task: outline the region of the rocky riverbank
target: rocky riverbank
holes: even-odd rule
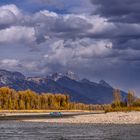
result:
[[[57,123],[91,123],[96,124],[100,123],[105,124],[140,124],[140,112],[113,112],[111,113],[94,114],[84,115],[80,115],[69,118],[61,118],[45,119],[28,120],[24,120],[26,121],[35,122],[40,122]]]

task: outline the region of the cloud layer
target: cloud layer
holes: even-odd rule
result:
[[[0,49],[1,47],[0,63],[1,67],[12,70],[18,70],[23,72],[27,75],[45,75],[48,73],[71,70],[77,73],[81,76],[90,78],[92,80],[97,80],[104,79],[112,83],[116,86],[121,87],[125,89],[129,88],[133,88],[138,91],[138,84],[140,81],[140,76],[139,72],[140,68],[140,37],[139,8],[140,4],[139,0],[126,0],[122,1],[118,0],[110,0],[106,1],[98,0],[88,0],[85,2],[78,0],[77,2],[73,1],[67,1],[67,5],[63,0],[58,4],[58,1],[53,0],[51,1],[47,0],[37,1],[39,0],[33,1],[31,0],[27,2],[34,6],[29,8],[25,7],[26,3],[22,2],[22,5],[17,6],[16,2],[13,4],[1,4],[0,9]],[[67,6],[69,2],[70,6]],[[55,7],[59,5],[59,8]],[[132,81],[130,85],[130,80]]]

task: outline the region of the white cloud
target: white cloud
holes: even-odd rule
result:
[[[91,59],[99,57],[100,59],[100,57],[104,57],[110,54],[111,52],[111,48],[105,47],[109,44],[113,45],[108,41],[104,40],[99,40],[101,41],[95,41],[93,42],[89,45],[85,47],[86,46],[79,46],[76,51],[76,55],[82,58],[87,58]]]
[[[58,17],[58,14],[54,13],[55,12],[51,12],[47,10],[42,10],[44,11],[40,11],[39,13],[44,15],[48,17]]]
[[[12,26],[12,27],[1,30],[0,31],[0,35],[1,35],[0,39],[0,43],[5,43],[3,44],[9,43],[13,43],[11,44],[16,43],[25,43],[23,44],[27,43],[30,43],[35,41],[35,39],[34,34],[35,36],[34,28],[30,27],[16,26]]]
[[[5,5],[0,7],[0,10],[7,10],[8,12],[8,10],[12,12],[15,16],[19,16],[21,13],[21,12],[17,7],[16,5],[12,4],[8,5]]]
[[[75,64],[83,62],[83,66],[85,64],[84,61],[86,61],[88,59],[104,58],[105,57],[112,53],[111,45],[110,41],[102,40],[104,41],[96,40],[98,41],[93,41],[89,39],[79,39],[73,42],[71,41],[58,40],[53,43],[49,46],[46,54],[44,54],[44,59],[47,61],[43,63],[50,64],[58,64],[62,66],[74,65]],[[107,45],[110,45],[110,47],[107,47]]]
[[[13,4],[9,4],[11,5],[5,5],[0,7],[0,25],[4,25],[2,26],[7,25],[12,25],[17,24],[18,21],[19,23],[22,18],[22,12],[17,8],[18,7]]]
[[[19,61],[15,59],[3,59],[1,60],[0,61],[0,65],[3,67],[14,67],[18,65],[19,63]]]
[[[8,10],[0,10],[0,25],[10,25],[15,23],[16,19],[15,15],[10,11]]]
[[[55,63],[57,63],[64,66],[68,64],[69,61],[71,61],[73,56],[74,52],[72,48],[68,48],[64,47],[64,40],[59,40],[57,41],[52,44],[51,45],[49,48],[50,49],[48,54],[45,54],[44,57],[47,61],[47,63],[57,64]]]
[[[107,22],[107,20],[98,16],[92,16],[85,14],[58,14],[54,12],[51,12],[47,10],[42,10],[38,12],[31,15],[27,15],[23,14],[21,10],[19,9],[14,5],[8,5],[4,6],[0,6],[0,11],[2,14],[0,16],[0,24],[10,25],[8,27],[0,30],[1,35],[2,33],[2,38],[0,39],[0,43],[11,43],[11,42],[15,43],[17,42],[23,44],[25,41],[25,43],[29,42],[35,44],[35,42],[38,44],[42,43],[53,38],[57,38],[61,40],[65,40],[64,39],[68,40],[72,39],[88,37],[91,34],[101,34],[108,30],[112,29],[112,24]]]

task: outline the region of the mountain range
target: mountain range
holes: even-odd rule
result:
[[[81,79],[74,73],[70,71],[69,71],[65,74],[59,73],[55,73],[42,78],[43,77],[27,77],[22,74],[23,73],[17,72],[13,72],[5,70],[0,70],[0,87],[7,86],[14,89],[18,91],[21,90],[25,90],[29,89],[34,91],[40,94],[43,93],[59,93],[66,94],[70,95],[71,101],[75,102],[79,102],[91,104],[107,104],[112,102],[113,100],[113,90],[114,88],[105,81],[103,80],[102,79],[99,83],[93,82],[87,79]],[[127,95],[125,92],[121,91],[121,93],[124,100]]]

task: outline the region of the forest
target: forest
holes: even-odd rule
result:
[[[126,98],[124,99],[122,99],[121,93],[119,89],[114,89],[113,94],[113,98],[114,98],[111,104],[98,105],[92,104],[88,104],[71,102],[70,97],[68,94],[59,94],[45,93],[39,94],[33,91],[29,90],[21,91],[17,91],[8,87],[1,87],[0,90],[0,110],[104,110],[107,112],[116,111],[120,111],[139,110],[140,112],[140,99],[135,97],[134,92],[130,91],[128,93]]]
[[[114,89],[113,94],[113,99],[114,97],[112,104],[111,103],[110,107],[105,110],[107,112],[126,111],[140,111],[140,98],[136,97],[135,92],[131,90],[128,91],[127,95],[128,96],[123,99],[122,94],[121,96],[121,91],[118,89]]]
[[[20,91],[15,91],[15,90],[8,87],[1,87],[0,90],[0,109],[3,110],[103,110],[105,106],[95,105],[91,105],[80,103],[75,103],[70,101],[70,99],[69,95],[59,94],[45,93],[39,94],[35,92],[30,90]]]

